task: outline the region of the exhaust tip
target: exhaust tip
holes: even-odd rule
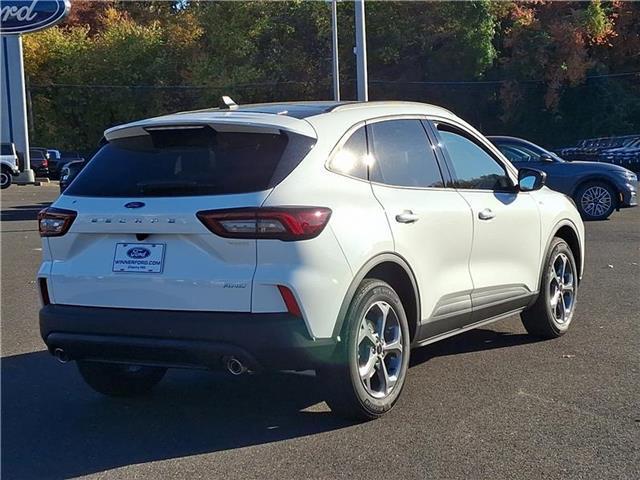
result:
[[[53,354],[59,362],[63,363],[67,363],[70,359],[67,353],[61,348],[55,348],[53,352]]]
[[[241,375],[247,371],[246,366],[237,358],[232,356],[225,359],[225,365],[228,372],[235,376]]]

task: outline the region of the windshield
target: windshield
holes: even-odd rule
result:
[[[545,161],[540,157],[545,156],[551,157],[554,161],[563,162],[563,160],[554,153],[546,150],[541,147],[532,144],[510,143],[506,143],[498,142],[497,145],[503,154],[512,162],[532,162]]]
[[[263,131],[218,131],[208,126],[151,130],[145,135],[112,140],[101,148],[82,171],[66,194],[79,196],[122,197],[212,195],[255,192],[271,188],[287,176],[301,161],[315,143],[314,139],[293,133],[270,129]]]

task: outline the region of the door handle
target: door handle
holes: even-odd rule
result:
[[[401,213],[395,216],[395,218],[397,222],[402,223],[414,223],[418,221],[419,220],[419,216],[415,214],[410,210],[405,210]]]
[[[481,220],[489,220],[495,218],[495,214],[491,209],[487,208],[486,208],[484,209],[478,213],[478,218]]]

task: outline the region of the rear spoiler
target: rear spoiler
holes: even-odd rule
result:
[[[176,114],[125,124],[107,129],[104,133],[104,138],[108,141],[120,138],[147,135],[149,130],[172,129],[206,126],[210,126],[219,131],[232,131],[276,133],[283,131],[291,132],[317,139],[317,135],[314,128],[307,121],[287,116],[281,115],[234,111],[211,111],[207,112],[195,112]]]

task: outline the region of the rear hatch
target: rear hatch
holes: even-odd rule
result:
[[[250,311],[252,282],[256,266],[256,239],[224,238],[211,233],[196,216],[197,211],[260,206],[273,188],[295,168],[315,143],[314,138],[274,126],[212,123],[188,125],[145,126],[117,132],[96,154],[53,206],[76,214],[68,230],[61,236],[46,237],[52,259],[49,275],[49,287],[54,303],[73,305],[176,310]]]

